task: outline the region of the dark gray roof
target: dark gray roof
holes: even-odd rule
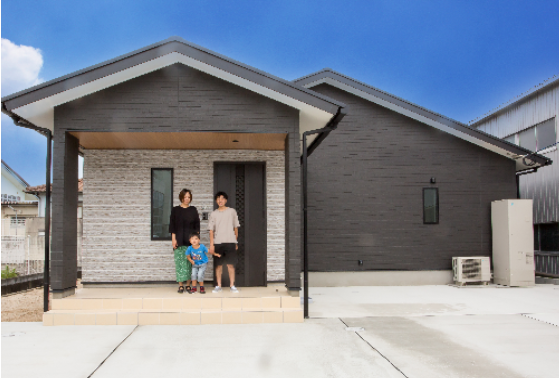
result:
[[[235,75],[275,91],[333,114],[344,104],[314,92],[292,82],[285,80],[189,42],[179,37],[173,37],[120,56],[35,86],[4,97],[1,100],[8,110],[14,109],[81,85],[157,58],[173,52],[177,52]]]
[[[518,146],[481,131],[472,128],[465,124],[427,109],[381,90],[359,81],[327,68],[319,71],[295,80],[297,84],[311,88],[322,83],[327,78],[334,80],[398,106],[451,128],[516,155],[533,155],[530,160],[534,160],[540,165],[549,165],[553,161],[543,155],[534,154],[534,152]]]

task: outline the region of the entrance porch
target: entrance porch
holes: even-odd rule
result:
[[[266,286],[268,282],[284,282],[286,275],[286,147],[286,135],[266,133],[195,133],[187,132],[129,133],[72,132],[72,137],[78,138],[84,158],[84,237],[82,253],[82,278],[84,285],[175,282],[175,271],[169,222],[172,207],[179,205],[178,193],[185,187],[193,192],[191,205],[196,207],[200,218],[201,243],[209,247],[208,223],[209,215],[215,208],[214,193],[224,190],[229,196],[227,206],[236,209],[241,225],[239,232],[239,262],[236,268],[236,286]],[[211,258],[204,280],[212,282],[214,269]],[[230,282],[225,279],[224,287]]]
[[[72,325],[178,325],[292,323],[303,322],[303,314],[299,296],[291,296],[284,284],[271,284],[266,287],[241,287],[239,293],[235,294],[226,289],[219,293],[212,293],[210,284],[206,294],[177,294],[175,285],[168,285],[141,287],[110,287],[78,288],[74,295],[59,299],[52,299],[52,309],[43,315],[43,326]]]

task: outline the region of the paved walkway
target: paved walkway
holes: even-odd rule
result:
[[[559,376],[558,286],[539,285],[533,288],[457,288],[448,286],[315,288],[310,291],[313,302],[310,308],[312,318],[301,324],[223,325],[189,326],[102,326],[44,327],[39,323],[2,323],[2,377],[160,377],[184,376],[209,377],[390,377],[450,378],[459,377],[508,378],[529,377],[550,378]]]

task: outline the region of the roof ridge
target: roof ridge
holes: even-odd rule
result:
[[[324,72],[328,72],[337,75],[353,82],[359,85],[363,86],[372,90],[380,92],[385,95],[405,103],[423,110],[434,115],[435,116],[443,118],[460,125],[466,127],[470,128],[471,127],[467,124],[459,121],[414,103],[401,97],[395,95],[378,88],[366,83],[341,73],[329,68],[324,68],[326,69],[321,70],[302,78],[295,80],[298,81],[303,80],[319,74]]]
[[[20,96],[49,86],[62,81],[81,75],[99,68],[105,66],[115,63],[133,56],[173,42],[179,42],[189,47],[211,55],[252,72],[266,77],[325,101],[337,106],[343,106],[345,105],[327,96],[320,94],[291,81],[282,78],[267,72],[258,69],[219,53],[186,40],[178,36],[173,36],[163,40],[104,61],[70,73],[60,77],[38,84],[34,86],[8,95],[1,98],[2,102],[8,101]]]

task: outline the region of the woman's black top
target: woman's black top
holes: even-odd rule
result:
[[[176,234],[177,247],[186,246],[190,246],[189,235],[195,232],[199,234],[200,232],[200,219],[196,207],[192,206],[185,208],[177,206],[172,208],[170,219],[169,232]]]

